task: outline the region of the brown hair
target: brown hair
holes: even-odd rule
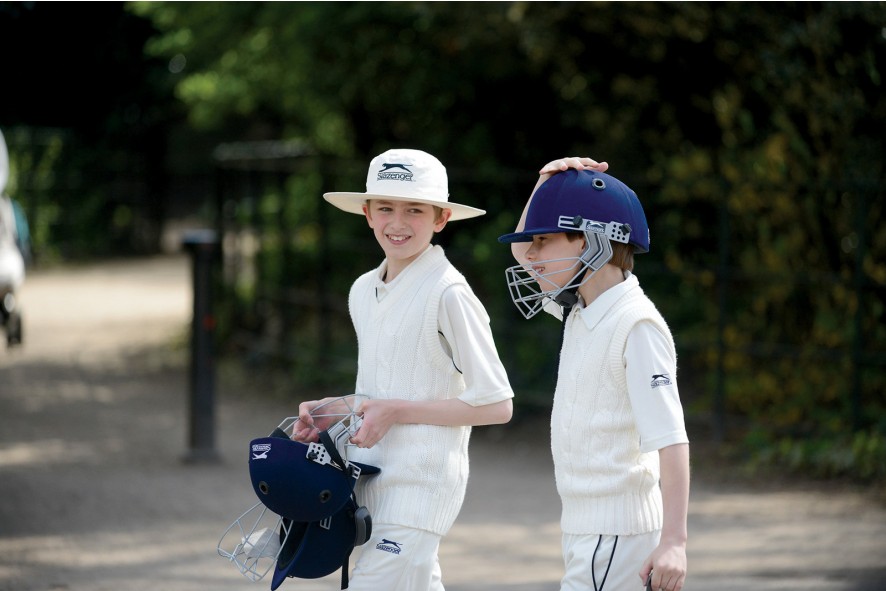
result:
[[[633,245],[611,241],[613,252],[612,258],[610,259],[609,263],[614,265],[625,271],[632,271],[634,266],[634,255],[635,249]]]

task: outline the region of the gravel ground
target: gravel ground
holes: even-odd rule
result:
[[[25,345],[0,352],[0,591],[70,590],[75,591],[223,591],[267,589],[271,581],[249,582],[215,553],[220,533],[254,500],[245,465],[248,440],[265,435],[295,406],[237,387],[222,374],[216,381],[216,462],[188,462],[188,334],[192,303],[189,260],[181,255],[155,258],[35,272],[28,277],[20,298],[24,308]],[[801,483],[784,479],[750,482],[702,454],[695,465],[690,508],[689,574],[686,591],[886,590],[886,508],[866,490],[833,483]],[[558,507],[544,422],[539,429],[524,425],[476,429],[472,443],[472,474],[463,511],[440,551],[447,590],[557,591],[560,574]],[[280,589],[338,590],[338,573],[316,581],[290,579]]]

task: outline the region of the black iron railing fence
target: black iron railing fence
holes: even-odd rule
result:
[[[681,392],[689,414],[708,417],[714,438],[722,440],[734,428],[746,425],[748,415],[767,412],[748,405],[772,405],[776,428],[801,433],[829,413],[852,431],[872,427],[886,429],[886,341],[882,332],[886,283],[871,266],[878,224],[865,216],[884,200],[882,187],[858,184],[840,189],[851,195],[853,233],[841,244],[849,263],[842,269],[803,268],[799,262],[789,273],[744,266],[737,254],[750,226],[728,206],[729,186],[723,186],[723,198],[713,197],[716,209],[715,227],[703,247],[710,253],[703,263],[676,265],[652,254],[638,258],[636,271],[644,287],[670,322],[678,346]],[[217,159],[216,216],[223,249],[221,331],[227,347],[241,353],[246,363],[286,368],[294,381],[310,387],[343,391],[352,388],[356,365],[356,345],[346,307],[348,287],[359,274],[377,266],[382,256],[363,219],[333,209],[319,197],[324,191],[353,189],[365,186],[365,164],[324,160],[295,145],[275,150],[231,150]],[[542,319],[524,320],[510,303],[503,272],[510,263],[509,249],[495,241],[495,236],[511,230],[533,181],[525,172],[482,176],[450,169],[450,192],[488,209],[488,216],[444,230],[438,237],[449,257],[465,274],[489,311],[499,350],[518,395],[517,406],[530,411],[548,405],[554,382],[558,326]],[[773,285],[786,294],[777,305],[754,300]],[[790,410],[791,396],[795,404],[822,405],[821,413]],[[780,331],[781,314],[798,316]],[[652,243],[665,245],[668,237],[657,237]],[[760,319],[752,312],[755,305],[761,306]]]

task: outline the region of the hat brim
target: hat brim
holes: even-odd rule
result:
[[[405,196],[363,193],[337,192],[323,193],[324,200],[346,212],[363,215],[363,206],[367,200],[374,199],[423,203],[451,210],[452,214],[448,221],[456,221],[480,216],[486,214],[485,210],[450,202],[417,198],[410,196]]]

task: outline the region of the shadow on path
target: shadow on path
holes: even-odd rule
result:
[[[28,336],[23,348],[0,352],[0,591],[66,590],[71,591],[219,591],[269,588],[270,580],[251,584],[215,553],[218,539],[229,523],[255,501],[247,473],[247,444],[251,438],[266,435],[283,417],[294,412],[297,399],[286,404],[251,391],[244,380],[218,380],[216,428],[219,464],[184,464],[187,438],[187,339],[191,301],[188,259],[164,257],[38,273],[29,276],[22,293]],[[722,481],[696,465],[690,507],[689,577],[686,591],[862,590],[886,587],[886,510],[856,490]],[[440,550],[447,590],[556,591],[562,568],[559,547],[559,501],[555,492],[545,419],[542,429],[523,426],[476,428],[472,442],[471,478],[463,511]],[[281,589],[329,591],[338,589],[338,573],[317,581],[288,580]]]

